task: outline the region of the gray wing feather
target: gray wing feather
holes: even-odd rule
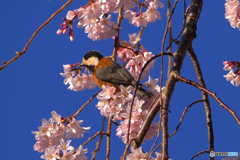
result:
[[[125,68],[114,62],[113,62],[111,66],[100,68],[96,71],[96,75],[98,79],[107,82],[112,83],[118,86],[122,84],[122,85],[126,86],[130,85],[134,85],[135,81],[136,82],[134,78]]]

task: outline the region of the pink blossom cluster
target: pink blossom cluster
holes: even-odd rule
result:
[[[151,22],[151,23],[156,21],[156,19],[161,19],[160,13],[161,12],[157,11],[159,5],[162,9],[163,5],[159,0],[147,0],[142,2],[138,1],[139,6],[134,10],[132,12],[131,8],[135,7],[137,3],[133,0],[90,0],[86,6],[78,8],[73,11],[68,11],[66,17],[62,20],[66,21],[59,26],[63,27],[57,31],[57,34],[66,33],[69,25],[70,25],[70,29],[69,34],[70,40],[73,41],[74,37],[72,26],[72,24],[76,18],[78,21],[77,28],[81,28],[85,27],[85,33],[88,33],[88,37],[94,41],[102,39],[106,39],[108,38],[115,37],[117,33],[117,29],[119,29],[118,25],[114,22],[110,21],[111,17],[111,13],[118,13],[120,8],[124,7],[125,13],[123,18],[128,18],[130,23],[138,27],[142,26],[146,27],[147,24]],[[147,8],[145,12],[141,11],[146,7]]]
[[[159,8],[158,3],[162,9],[164,7],[162,3],[158,1],[157,0],[158,4],[155,2],[150,0],[148,8],[145,13],[140,12],[136,12],[136,10],[132,11],[133,10],[126,10],[124,16],[123,14],[124,18],[125,18],[129,19],[129,23],[130,23],[138,27],[141,26],[146,27],[148,23],[152,23],[156,21],[156,19],[160,20],[161,19],[160,12],[156,10]]]
[[[128,47],[128,48],[125,48],[119,47],[117,51],[118,59],[118,60],[120,63],[125,62],[126,62],[131,59],[134,53],[133,50],[135,50],[129,45],[126,44],[125,46]],[[129,48],[131,48],[132,48],[132,50],[130,49]]]
[[[137,160],[135,159],[144,160],[160,160],[162,158],[162,154],[158,152],[155,152],[156,156],[156,158],[154,158],[150,157],[148,153],[147,152],[143,153],[142,148],[143,147],[140,147],[136,149],[131,148],[131,150],[130,148],[131,152],[129,155],[128,153],[127,160]],[[169,160],[171,160],[170,158]]]
[[[239,28],[240,31],[240,4],[239,0],[226,0],[225,7],[225,12],[226,10],[225,17],[227,20],[228,18],[228,22],[229,20],[231,26],[234,28],[237,28],[235,27]]]
[[[69,35],[70,41],[73,41],[74,40],[74,36],[72,26],[72,24],[74,20],[77,16],[77,12],[69,11],[68,12],[66,18],[63,18],[64,21],[66,21],[59,26],[63,27],[61,28],[56,32],[58,35],[62,33],[64,34],[67,32],[69,25],[70,27],[69,31]]]
[[[152,52],[146,52],[146,51],[141,54],[141,53],[136,56],[132,57],[129,61],[126,66],[126,68],[130,68],[130,72],[133,76],[136,80],[137,79],[143,67],[149,59],[150,60],[154,55],[153,56]],[[141,78],[142,79],[146,78],[147,75],[151,73],[150,72],[151,67],[154,67],[154,64],[155,60],[154,60],[150,62],[143,72]]]
[[[74,151],[74,147],[70,146],[69,147],[71,140],[69,140],[65,142],[64,141],[62,138],[60,141],[60,145],[56,146],[49,146],[49,147],[45,149],[45,154],[41,156],[42,159],[49,160],[87,160],[87,157],[83,154],[85,154],[89,151],[87,149],[83,149],[83,147],[81,144],[79,147],[76,151]]]
[[[230,72],[226,75],[223,76],[225,77],[227,81],[230,81],[232,85],[236,84],[234,85],[239,86],[240,84],[240,67],[239,62],[235,61],[226,61],[222,63],[225,65],[223,69],[225,70],[229,70]],[[237,67],[237,68],[234,72],[234,68]]]
[[[135,45],[142,39],[136,34],[138,33],[134,33],[132,34],[128,34],[129,38],[129,43],[131,44],[126,43],[128,42],[122,41],[121,42],[123,45],[123,47],[119,47],[117,52],[119,60],[118,58],[118,60],[120,63],[125,62],[126,62],[131,59],[135,52],[134,48],[129,44]],[[124,48],[125,47],[127,48]]]
[[[81,145],[76,152],[73,152],[73,147],[69,145],[71,141],[69,140],[65,142],[66,139],[75,138],[81,138],[83,137],[83,133],[90,129],[90,127],[81,127],[80,124],[83,123],[83,119],[79,121],[74,118],[73,118],[67,123],[63,120],[65,119],[60,117],[62,116],[53,111],[51,112],[52,116],[48,122],[46,119],[42,119],[42,126],[38,127],[39,131],[32,131],[33,134],[35,134],[35,138],[37,141],[34,146],[34,150],[39,152],[43,152],[46,154],[41,156],[41,158],[49,160],[57,160],[55,159],[64,160],[73,160],[70,158],[65,158],[68,157],[75,157],[75,159],[87,160],[84,154],[87,153],[87,149],[83,149]],[[62,156],[60,156],[60,149],[62,153]]]
[[[110,21],[111,17],[111,15],[106,14],[106,12],[111,11],[115,11],[115,8],[110,1],[105,5],[102,4],[100,0],[95,2],[91,1],[85,7],[81,7],[78,9],[73,10],[75,11],[68,11],[67,15],[66,16],[66,22],[65,22],[60,26],[63,26],[63,28],[59,29],[56,34],[66,33],[67,25],[68,24],[72,24],[75,19],[78,18],[78,23],[76,27],[81,28],[85,27],[85,33],[88,33],[88,37],[93,40],[95,41],[97,40],[110,38],[116,35],[117,33],[116,29],[118,28],[116,24],[114,22]],[[70,32],[73,31],[71,27]],[[73,34],[74,33],[70,34],[73,35]]]
[[[102,91],[98,94],[97,98],[99,101],[96,107],[100,110],[101,114],[107,117],[114,115],[113,116],[113,121],[120,120],[120,124],[117,129],[117,136],[122,137],[123,142],[126,143],[126,139],[129,119],[129,115],[131,104],[131,103],[133,96],[130,91],[133,91],[133,87],[130,86],[126,88],[122,86],[118,87],[120,88],[120,92],[115,92],[116,88],[109,86],[102,86]],[[147,110],[149,106],[160,91],[160,87],[157,85],[158,79],[154,79],[153,81],[149,75],[149,79],[148,81],[144,83],[148,88],[149,91],[155,96],[151,97],[153,98],[147,99],[138,95],[136,96],[134,100],[131,120],[130,131],[129,130],[130,135],[129,139],[134,138],[137,134],[147,116],[148,112]],[[146,140],[151,140],[157,133],[158,124],[157,123],[153,123],[147,133],[145,137]]]
[[[102,87],[102,91],[98,94],[97,98],[99,101],[97,105],[96,106],[100,111],[101,115],[108,117],[113,115],[114,117],[113,121],[115,121],[119,118],[121,118],[120,114],[125,110],[125,105],[131,100],[132,96],[130,93],[132,91],[132,87],[130,86],[126,88],[121,85],[119,88],[120,88],[121,92],[119,92],[115,93],[116,88],[114,87],[107,86],[103,85]]]
[[[69,65],[69,64],[67,65],[63,65],[64,71],[64,73],[60,73],[64,78],[65,76],[64,83],[65,85],[69,84],[70,86],[69,85],[68,89],[76,91],[81,91],[85,89],[85,88],[90,89],[92,89],[96,87],[96,85],[92,75],[90,74],[83,73],[82,76],[80,72],[72,71],[72,69],[73,65]]]

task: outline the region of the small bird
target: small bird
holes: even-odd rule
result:
[[[122,85],[126,87],[130,85],[134,87],[136,87],[137,82],[131,74],[125,68],[113,61],[109,58],[103,56],[100,52],[92,50],[92,51],[87,52],[83,58],[82,63],[78,66],[82,66],[86,67],[92,72],[95,83],[96,83],[101,89],[103,85],[107,86],[113,86],[116,88],[116,92],[120,92],[119,86]],[[149,99],[154,95],[150,92],[138,86],[137,93],[140,95]]]

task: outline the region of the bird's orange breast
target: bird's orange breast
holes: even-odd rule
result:
[[[100,80],[98,79],[96,75],[96,71],[100,68],[107,67],[111,65],[112,65],[112,61],[108,58],[102,58],[99,62],[94,68],[94,71],[92,72],[95,83],[96,83],[101,89],[103,85],[108,86],[113,86],[116,88],[116,92],[120,92],[120,89],[118,87],[114,86],[115,85],[114,84]],[[106,75],[109,74],[111,73],[106,73]]]

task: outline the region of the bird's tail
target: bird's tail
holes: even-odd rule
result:
[[[142,96],[148,99],[149,99],[154,95],[152,93],[140,87],[137,89],[137,93]]]

